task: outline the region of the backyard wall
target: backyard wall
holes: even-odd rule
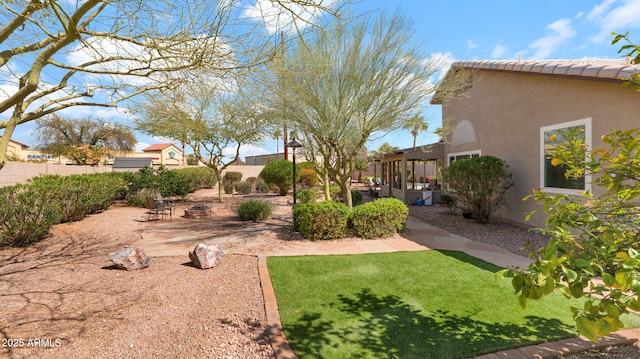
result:
[[[21,183],[26,183],[28,179],[41,175],[49,174],[65,176],[76,174],[89,174],[111,172],[112,166],[75,166],[47,163],[13,162],[7,161],[2,169],[0,169],[0,187],[9,186]],[[230,171],[235,171],[243,173],[242,179],[244,180],[249,177],[257,177],[264,166],[229,166],[223,173]],[[184,168],[187,166],[173,167],[171,169]]]

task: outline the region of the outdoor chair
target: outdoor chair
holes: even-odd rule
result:
[[[169,209],[170,218],[172,218],[172,215],[175,211],[176,206],[176,202],[173,199],[169,198],[163,198],[160,192],[156,192],[156,201],[158,202]]]
[[[168,207],[151,197],[146,197],[147,205],[149,209],[149,214],[148,221],[152,220],[151,219],[152,214],[153,215],[155,216],[155,220],[158,220],[160,215],[162,215],[162,220],[165,217]]]

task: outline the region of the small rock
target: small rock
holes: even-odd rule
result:
[[[189,252],[189,257],[192,263],[198,268],[203,269],[207,269],[215,267],[222,259],[225,253],[222,247],[216,244],[208,245],[201,243],[195,247],[194,252]]]
[[[150,265],[151,260],[146,254],[142,248],[129,246],[126,246],[115,252],[110,254],[110,258],[117,268],[121,269],[132,270],[141,269],[146,267]]]

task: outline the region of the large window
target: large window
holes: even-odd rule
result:
[[[481,153],[480,151],[469,151],[471,152],[452,153],[448,155],[448,165],[450,165],[459,160],[468,159],[478,157],[480,157]]]
[[[591,147],[591,118],[580,120],[562,123],[557,125],[542,127],[540,137],[541,145],[540,186],[550,192],[574,194],[589,189],[590,185],[590,180],[589,176],[576,178],[571,176],[567,177],[566,174],[568,167],[562,164],[554,163],[552,153],[556,148],[573,140],[580,141],[586,145],[586,149]]]

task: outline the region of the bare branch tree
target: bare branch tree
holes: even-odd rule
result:
[[[113,107],[121,106],[136,95],[153,90],[175,88],[194,71],[206,70],[222,76],[261,66],[274,57],[273,35],[264,31],[264,25],[256,15],[249,15],[241,0],[180,0],[171,2],[154,0],[88,0],[80,2],[53,0],[32,0],[28,1],[4,1],[0,3],[0,32],[0,114],[0,129],[4,129],[0,145],[0,169],[4,162],[7,146],[16,126],[73,106],[90,106]],[[297,6],[337,14],[324,0],[278,0],[275,9],[291,18]]]

